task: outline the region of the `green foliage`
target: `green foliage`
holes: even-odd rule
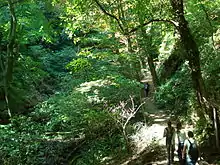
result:
[[[24,2],[26,3],[22,3],[22,5],[17,5],[16,8],[16,13],[18,21],[18,39],[20,44],[28,44],[33,43],[37,41],[42,38],[47,41],[51,43],[52,37],[50,34],[50,31],[52,31],[52,29],[49,25],[47,19],[42,11],[42,9],[40,5],[36,2],[37,3],[29,2]],[[38,13],[37,17],[36,18],[36,13]]]
[[[219,23],[218,23],[220,19],[219,14],[218,5],[219,7],[220,3],[219,1],[207,2],[209,1],[201,1],[197,0],[195,1],[188,1],[187,4],[187,12],[186,16],[190,21],[190,25],[194,36],[196,40],[198,45],[203,47],[203,45],[209,42],[211,38],[211,36],[215,33],[218,28],[219,30]]]
[[[110,77],[110,76],[103,79],[101,79],[94,81],[87,82],[80,85],[76,90],[86,94],[88,97],[88,101],[92,102],[93,104],[97,104],[101,106],[103,105],[101,104],[111,105],[115,105],[120,101],[124,101],[129,99],[129,95],[133,96],[137,99],[140,93],[140,84],[133,80],[130,80],[122,76],[115,76]]]
[[[98,110],[89,110],[84,116],[84,121],[86,122],[85,131],[85,136],[87,140],[88,138],[88,145],[86,146],[81,150],[79,158],[74,157],[70,164],[102,164],[105,159],[106,158],[110,158],[118,156],[118,152],[122,153],[126,153],[125,147],[125,143],[123,138],[120,134],[115,122],[112,118],[108,112]]]
[[[220,71],[220,60],[219,51],[213,49],[212,44],[207,44],[203,46],[201,52],[203,67],[204,77],[207,89],[212,98],[212,99],[216,100],[220,99],[219,91],[220,89],[220,83],[219,79],[220,75],[219,69]]]
[[[190,101],[191,97],[193,93],[192,89],[191,82],[189,75],[189,71],[187,67],[187,64],[186,64],[182,66],[181,70],[177,71],[175,75],[173,76],[158,88],[155,94],[155,100],[159,107],[168,109],[169,110],[174,114],[179,116],[180,115],[187,115],[187,110],[189,109]]]
[[[48,73],[44,71],[43,72],[43,68],[42,63],[35,61],[30,57],[28,56],[21,56],[18,60],[18,64],[17,62],[18,67],[16,68],[15,69],[15,76],[17,81],[15,82],[22,82],[21,78],[22,79],[25,81],[22,81],[28,85],[23,84],[25,88],[26,87],[27,87],[31,85],[31,84],[38,83],[48,76]]]
[[[30,118],[26,117],[22,116],[24,117],[20,117],[12,119],[12,123],[9,125],[5,126],[1,126],[1,136],[0,138],[2,143],[1,148],[0,155],[1,153],[1,163],[6,165],[9,164],[29,164],[33,163],[36,164],[36,158],[39,156],[38,149],[40,141],[38,140],[41,138],[39,135],[42,130],[43,126],[34,124],[34,123]]]
[[[101,98],[105,98],[109,102],[115,104],[121,101],[129,99],[129,95],[137,97],[135,98],[137,99],[140,93],[140,87],[141,85],[137,82],[133,80],[130,80],[122,76],[116,76],[118,77],[114,77],[110,78],[113,83],[109,86],[106,88],[102,88],[100,91],[100,96]]]
[[[137,67],[139,62],[135,55],[135,54],[120,53],[118,52],[121,46],[117,39],[116,40],[112,33],[108,34],[107,32],[99,33],[95,32],[87,35],[89,37],[83,37],[82,41],[87,40],[88,39],[91,45],[86,45],[90,47],[81,49],[77,55],[78,57],[73,59],[73,61],[68,64],[67,67],[72,73],[74,77],[84,77],[87,81],[92,80],[102,79],[113,75],[117,77],[122,75],[129,79],[137,79],[137,73],[139,72],[139,68]],[[83,45],[81,42],[79,45]]]
[[[81,72],[79,71],[83,72],[84,70],[84,72],[89,69],[90,69],[91,65],[91,63],[87,60],[89,59],[82,58],[78,58],[78,59],[72,61],[66,66],[68,70],[69,69],[73,72]]]
[[[119,38],[116,38],[116,36],[114,33],[107,31],[101,31],[98,29],[96,30],[92,30],[86,34],[86,38],[85,36],[77,37],[78,36],[74,37],[75,42],[76,41],[79,40],[79,41],[75,43],[78,44],[83,48],[92,48],[94,52],[106,53],[104,52],[107,51],[117,51],[117,49],[122,48],[123,48],[123,45],[119,42]]]
[[[74,47],[71,46],[67,47],[69,46],[65,47],[59,51],[54,52],[48,51],[47,54],[42,54],[40,55],[42,56],[38,57],[40,61],[42,61],[44,68],[51,76],[55,76],[55,77],[63,75],[66,71],[65,66],[74,58],[76,58],[76,55]]]
[[[44,115],[45,119],[43,118],[41,119],[47,121],[46,125],[47,125],[46,129],[48,130],[46,131],[52,131],[56,132],[59,131],[72,131],[72,132],[80,130],[79,126],[80,127],[83,124],[82,115],[88,107],[87,103],[86,98],[82,95],[78,93],[73,93],[69,95],[62,94],[58,94],[54,97],[48,100],[37,106],[36,110],[33,114],[34,117],[40,118]],[[72,127],[73,124],[75,128]],[[75,132],[78,133],[80,132]]]
[[[65,161],[65,148],[72,146],[68,141],[72,141],[71,139],[76,136],[82,136],[85,140],[85,145],[83,145],[75,155],[72,155],[72,160],[76,157],[80,156],[80,159],[73,160],[78,164],[81,162],[89,162],[94,165],[100,163],[103,158],[110,155],[117,155],[118,151],[123,151],[123,139],[115,143],[115,139],[121,138],[118,130],[113,119],[109,115],[107,112],[100,110],[96,110],[88,109],[89,105],[85,96],[79,93],[73,93],[69,95],[58,94],[46,101],[36,107],[35,111],[30,114],[29,117],[21,116],[13,118],[11,124],[0,128],[1,133],[0,138],[2,142],[0,154],[1,154],[1,161],[5,164],[9,164],[13,163],[18,164],[58,164]],[[64,134],[60,135],[59,132]],[[61,138],[61,141],[57,140]]]
[[[72,160],[71,163],[72,165],[76,164],[77,165],[85,165],[89,164],[94,165],[98,165],[105,164],[115,158],[115,157],[120,158],[120,156],[122,156],[126,155],[126,152],[124,144],[124,139],[119,134],[115,134],[113,135],[111,134],[107,137],[97,138],[99,139],[95,140],[91,141],[86,148],[83,149],[80,154],[81,156],[78,157]]]
[[[214,141],[214,135],[212,127],[210,123],[208,125],[207,122],[203,119],[198,119],[198,121],[196,121],[196,127],[195,132],[197,136],[198,140],[202,146],[200,147],[206,147],[212,145],[216,145],[214,144],[208,144],[210,139],[213,139],[213,143]]]
[[[11,104],[11,109],[13,113],[17,113],[23,111],[24,111],[23,108],[24,104],[28,103],[32,104],[36,104],[36,101],[42,100],[43,94],[41,97],[37,90],[37,85],[43,81],[44,79],[48,78],[48,73],[43,70],[43,68],[42,63],[34,61],[31,57],[23,55],[21,55],[15,64],[14,69],[13,82],[9,90],[12,106]],[[5,104],[5,100],[0,100],[3,104]],[[5,109],[3,107],[5,106],[1,106],[1,110]],[[1,88],[3,91],[3,86],[0,86],[0,90]]]
[[[59,76],[66,72],[65,66],[74,58],[76,58],[76,54],[75,50],[73,46],[66,46],[62,47],[62,49],[58,51],[53,51],[49,49],[44,48],[42,45],[33,45],[35,46],[31,46],[26,50],[26,54],[32,57],[33,57],[34,60],[40,62],[44,70],[50,74],[50,76]]]
[[[20,95],[23,101],[28,102],[35,102],[34,100],[38,101],[42,99],[40,95],[37,90],[38,87],[37,86],[47,78],[48,78],[49,74],[43,70],[43,68],[42,63],[35,61],[30,57],[29,56],[21,55],[17,62],[17,65],[14,70],[14,85],[18,91],[15,93],[20,93]],[[17,96],[15,99],[19,99]],[[28,92],[31,90],[33,92]],[[37,100],[36,98],[37,96]]]

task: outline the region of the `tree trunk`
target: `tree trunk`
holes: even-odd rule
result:
[[[10,0],[8,0],[8,2],[10,13],[11,18],[10,23],[9,37],[9,41],[7,47],[7,59],[6,63],[5,72],[4,83],[5,81],[4,88],[5,97],[7,112],[8,110],[8,115],[11,117],[10,101],[9,96],[9,90],[11,85],[13,74],[14,63],[15,55],[14,49],[16,48],[15,45],[16,34],[16,30],[17,22],[15,14],[13,2]]]
[[[134,70],[135,75],[134,76],[135,79],[140,82],[141,80],[141,65],[139,60],[138,60],[134,62],[132,62],[132,66]],[[130,36],[126,36],[127,42],[127,51],[133,55],[132,53],[134,53],[133,49],[132,48],[132,42]],[[137,58],[139,58],[138,56]]]
[[[141,34],[143,38],[143,41],[145,46],[142,47],[144,52],[147,56],[147,60],[150,71],[152,78],[153,83],[155,88],[159,85],[159,81],[156,71],[154,63],[153,58],[150,51],[148,51],[152,49],[150,48],[152,45],[152,41],[151,37],[150,39],[146,38],[149,36],[147,36],[145,31],[144,30],[142,26],[141,30]],[[145,45],[150,45],[148,46]]]
[[[133,51],[132,46],[132,42],[130,36],[126,36],[127,42],[127,46],[126,44],[127,48],[127,51],[130,53],[134,52]]]
[[[213,122],[213,128],[215,128],[216,142],[216,147],[219,148],[218,129],[217,124],[217,115],[216,111],[215,106],[213,106],[211,101],[206,90],[204,82],[201,71],[200,60],[200,55],[197,44],[196,43],[192,35],[188,26],[188,22],[186,20],[184,16],[184,13],[183,0],[171,0],[171,4],[173,9],[174,14],[179,25],[178,25],[177,29],[180,35],[181,40],[186,52],[186,59],[188,60],[190,69],[191,71],[191,76],[193,84],[193,87],[196,92],[197,100],[201,107],[205,110],[206,118],[207,122]]]
[[[179,25],[178,25],[177,29],[180,35],[181,41],[185,49],[186,53],[186,58],[189,62],[189,64],[191,72],[191,76],[193,83],[193,88],[195,89],[197,97],[197,99],[200,105],[204,102],[203,98],[208,98],[204,83],[202,76],[200,62],[200,56],[199,52],[198,47],[192,35],[188,26],[188,22],[186,20],[184,16],[183,4],[183,0],[171,0],[171,4],[173,9],[174,14]]]
[[[216,108],[213,108],[214,124],[215,131],[216,143],[216,147],[219,152],[219,138],[218,127],[217,116],[217,112]]]
[[[147,59],[148,63],[152,78],[155,89],[159,84],[159,80],[156,72],[155,67],[152,56],[150,55],[148,55]]]

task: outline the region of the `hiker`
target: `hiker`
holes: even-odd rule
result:
[[[188,134],[188,139],[185,140],[184,144],[183,153],[182,151],[182,156],[183,160],[185,157],[186,161],[186,165],[195,165],[199,157],[199,150],[196,140],[194,139],[194,135],[192,131],[189,131]]]
[[[182,125],[179,121],[176,126],[175,138],[175,146],[178,156],[179,160],[179,164],[181,165],[185,165],[185,159],[182,159],[182,153],[184,145],[184,141],[186,140],[186,134],[184,130],[182,130]]]
[[[149,89],[150,86],[148,82],[146,83],[144,83],[145,98],[146,97],[148,97]]]
[[[175,130],[172,126],[172,125],[171,121],[169,121],[167,122],[168,128],[167,126],[164,130],[163,138],[164,136],[166,139],[167,156],[168,158],[168,165],[172,163],[174,159],[174,148],[175,150],[174,146],[175,148],[174,143],[174,134]]]

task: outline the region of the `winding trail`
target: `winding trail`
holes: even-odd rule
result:
[[[134,155],[128,160],[122,164],[120,165],[165,165],[167,164],[166,155],[165,142],[165,138],[163,138],[163,134],[168,119],[172,118],[172,116],[162,110],[159,110],[155,105],[152,99],[150,98],[146,98],[148,99],[142,100],[146,102],[143,109],[143,113],[146,118],[150,120],[151,125],[146,125],[146,123],[140,122],[136,123],[137,127],[136,125],[137,130],[136,132],[131,138],[135,147],[136,147],[135,155]],[[191,130],[193,128],[190,126],[186,125],[185,127],[184,125],[185,131]],[[177,164],[178,159],[176,155],[173,161],[177,162],[173,164]],[[175,119],[173,125],[175,128]]]

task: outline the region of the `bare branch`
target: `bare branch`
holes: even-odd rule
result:
[[[127,119],[123,127],[125,128],[127,124],[130,120],[138,111],[143,104],[145,104],[145,102],[141,103],[135,110],[134,103],[134,101],[132,97],[130,95],[130,97],[132,104],[132,110],[133,110],[129,117]]]
[[[123,126],[123,129],[125,129],[127,125],[130,120],[138,111],[143,104],[145,104],[145,102],[142,103],[138,106],[139,107],[135,109],[134,112],[130,114],[130,115],[127,119]],[[133,103],[133,99],[132,97],[132,101]]]
[[[104,13],[110,17],[116,20],[118,24],[119,27],[123,33],[125,32],[123,26],[120,21],[120,19],[119,19],[114,15],[106,11],[102,5],[100,4],[98,0],[94,0],[95,2],[102,11]]]
[[[136,109],[135,108],[134,100],[133,99],[131,95],[130,98],[132,105],[132,110]]]
[[[145,24],[139,25],[138,26],[133,28],[133,29],[126,33],[124,34],[127,35],[128,35],[140,29],[140,28],[145,26],[151,23],[156,22],[160,22],[169,23],[173,25],[177,28],[178,26],[177,22],[172,21],[174,20],[159,19],[153,19],[149,21],[144,23]]]

